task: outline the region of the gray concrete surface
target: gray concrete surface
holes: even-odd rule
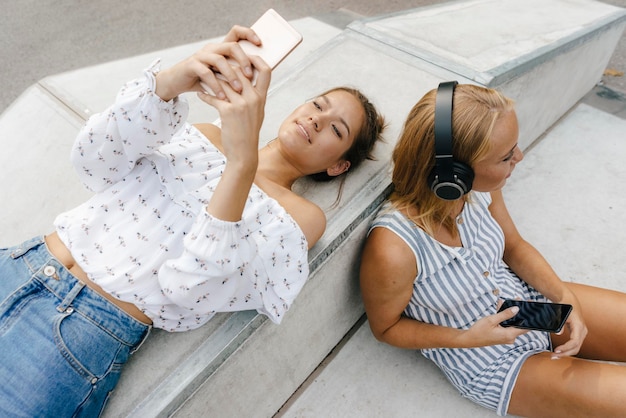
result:
[[[138,0],[134,1],[110,0],[95,2],[80,0],[0,0],[0,77],[2,84],[0,91],[0,112],[4,111],[26,88],[44,77],[79,68],[199,41],[222,35],[235,23],[250,24],[268,8],[273,7],[289,20],[310,16],[318,17],[322,20],[332,20],[334,11],[344,8],[360,16],[372,16],[443,2],[435,0],[390,0],[384,1],[364,0],[281,0],[277,1],[201,0],[170,1],[160,0]],[[626,72],[626,41],[624,35],[608,67],[619,72]],[[626,76],[605,76],[603,80],[606,86],[626,94]],[[606,3],[626,8],[626,0],[601,0]]]
[[[433,367],[411,352],[398,350],[384,345],[375,343],[365,324],[361,322],[359,327],[355,327],[355,333],[349,335],[348,341],[339,347],[335,357],[331,356],[310,380],[314,380],[304,387],[309,389],[293,399],[291,404],[286,406],[282,411],[285,417],[352,416],[358,417],[399,416],[415,409],[409,408],[411,401],[415,402],[419,401],[419,407],[424,416],[456,416],[479,417],[493,415],[460,398]],[[162,31],[171,37],[182,32],[193,32],[191,21],[195,19],[201,21],[198,16],[192,17],[187,7],[191,8],[192,2],[185,2],[185,11],[170,10],[159,1],[150,12],[146,12],[135,3],[131,6],[134,11],[108,13],[101,19],[89,19],[82,28],[93,30],[104,27],[104,31],[88,36],[89,40],[81,39],[77,33],[72,34],[66,43],[58,42],[68,50],[83,42],[90,45],[80,57],[59,54],[54,57],[58,65],[69,65],[65,69],[53,70],[52,62],[39,65],[29,64],[28,69],[46,70],[33,81],[26,83],[24,88],[46,76],[90,64],[74,64],[73,58],[88,58],[97,60],[91,64],[99,64],[129,55],[133,56],[145,54],[160,49],[184,44],[185,40],[168,43],[171,39],[164,37],[163,44],[156,45],[156,34],[154,39],[150,38],[155,27],[163,28],[166,14],[172,21],[177,19],[177,14],[181,14],[180,23],[190,18],[189,25],[181,23],[171,25]],[[596,146],[596,138],[588,133],[594,131],[598,139],[612,144],[620,142],[616,138],[621,138],[624,125],[623,121],[581,105],[577,107],[560,123],[551,130],[552,136],[558,140],[568,140],[568,151],[571,158],[560,158],[564,148],[558,143],[551,147],[545,148],[542,141],[527,154],[526,164],[528,172],[547,170],[544,175],[532,176],[540,181],[547,177],[558,183],[563,178],[574,178],[583,171],[587,173],[594,172],[593,166],[599,161],[605,161],[607,156],[624,155],[624,147],[610,148],[606,153],[601,152],[604,148]],[[601,283],[592,280],[591,283],[605,285],[623,290],[623,286],[613,286],[617,283],[621,285],[620,269],[610,262],[606,263],[607,269],[598,270],[595,264],[596,254],[587,250],[595,236],[593,225],[589,225],[588,219],[597,219],[600,228],[607,222],[618,224],[620,213],[611,210],[615,207],[623,207],[623,203],[604,200],[610,195],[606,190],[594,187],[595,196],[590,199],[595,205],[588,205],[590,210],[598,213],[582,212],[583,220],[576,219],[571,211],[564,209],[571,217],[559,219],[566,225],[554,229],[558,231],[571,231],[570,225],[585,225],[590,228],[590,237],[577,240],[575,247],[569,243],[567,248],[557,245],[547,245],[554,241],[561,243],[564,238],[557,236],[545,240],[545,230],[540,228],[536,233],[548,247],[546,253],[551,255],[550,259],[569,277],[585,281],[590,277],[596,280],[598,276],[606,280]],[[374,5],[369,9],[367,3],[354,1],[354,6],[348,3],[340,4],[328,2],[329,12],[315,7],[315,3],[303,5],[302,14],[319,16],[322,20],[346,19],[346,13],[338,16],[330,11],[343,7],[350,10],[357,15],[370,16],[393,11],[396,6],[398,10],[439,2],[432,1],[416,2],[392,2]],[[626,97],[626,88],[619,87],[625,77],[611,77],[605,76],[605,85],[594,88],[583,101],[595,101],[597,106],[611,108],[609,112],[626,119],[626,100],[606,100],[613,96]],[[105,53],[107,45],[115,40],[128,40],[143,33],[149,34],[147,42],[142,49],[123,55],[96,59],[98,53]],[[49,24],[59,24],[63,22],[70,27],[68,20],[76,24],[81,19],[68,17],[72,14],[97,17],[96,5],[75,5],[76,9],[81,9],[80,13],[65,4],[55,6],[56,13],[48,13]],[[240,4],[240,16],[251,15],[248,20],[252,21],[263,9],[272,6],[291,19],[286,10],[297,7],[298,1],[257,5]],[[547,217],[537,205],[532,206],[539,212],[530,216],[525,212],[529,202],[535,202],[538,196],[531,199],[521,197],[515,206],[519,212],[518,217],[526,219],[529,224],[534,224],[531,220],[544,217],[550,223],[554,218]],[[526,191],[530,189],[545,193],[546,189],[552,190],[548,184],[542,181],[539,186],[529,186],[528,180],[521,169],[518,182],[511,185],[518,184],[518,190],[524,190],[519,196],[526,195]],[[42,124],[32,124],[33,129],[39,131],[59,131],[49,124],[53,118],[47,119],[43,115],[32,110],[21,113],[27,119],[29,113],[37,114]],[[608,67],[623,71],[623,53],[624,43],[622,35],[622,40]],[[574,167],[567,165],[567,161],[574,161],[583,151],[589,155],[588,163],[592,166],[584,170],[577,170],[578,166]],[[382,381],[401,385],[401,390],[393,390],[394,399],[388,398],[389,391],[382,391],[376,383]],[[397,368],[415,364],[421,372],[412,374],[405,379],[397,372]],[[5,59],[0,64],[3,72],[6,67],[17,74],[27,75],[26,67],[12,66]],[[568,185],[575,188],[582,186],[586,191],[588,183],[595,186],[592,178],[584,176]],[[46,14],[45,5],[36,5],[26,2],[19,5],[32,12],[37,6],[37,16]],[[560,204],[566,202],[572,207],[585,207],[586,201],[576,202],[561,198]],[[50,58],[46,55],[33,54],[28,55],[35,61],[42,63]],[[51,45],[56,43],[63,33],[59,33],[59,38],[49,35],[40,35]],[[192,42],[202,41],[212,36],[208,32],[190,40]],[[571,262],[572,257],[579,253],[586,254],[586,258],[576,258],[577,263],[575,267]],[[234,22],[227,20],[217,35],[226,31]],[[378,92],[373,96],[387,105],[386,96]],[[619,245],[619,237],[625,235],[617,233],[617,244],[609,246],[614,254]],[[615,131],[603,131],[595,128],[596,123],[603,128],[615,127]],[[605,2],[625,7],[626,0]],[[186,412],[181,412],[180,416],[200,416],[204,414]],[[141,25],[132,25],[127,22],[133,19],[141,19]],[[64,73],[57,80],[79,75],[78,73],[68,74]],[[588,153],[588,142],[594,142],[594,153]],[[381,361],[378,367],[372,368],[372,358]],[[420,397],[425,393],[417,394],[416,386],[426,390],[425,397]],[[612,172],[619,172],[623,170],[619,167],[606,167]],[[391,400],[397,408],[395,411],[386,407]],[[7,89],[3,89],[3,96],[13,84],[4,81]],[[26,135],[30,140],[43,138],[37,135]],[[37,26],[38,18],[30,21],[31,28]],[[304,320],[295,316],[291,320],[300,324]],[[377,402],[381,409],[372,409],[371,404]],[[205,7],[218,8],[217,1]],[[134,41],[126,41],[127,46],[137,46]],[[0,42],[12,41],[9,37],[4,36]],[[2,21],[0,31],[4,32],[7,28]],[[278,328],[283,332],[289,324],[285,324]],[[320,293],[310,285],[309,290],[313,293]],[[213,396],[223,403],[224,396]],[[126,23],[118,27],[117,23],[126,19]],[[4,10],[10,10],[15,5],[7,5]],[[40,154],[49,151],[44,149],[37,149]],[[321,281],[312,281],[312,285],[320,285]],[[320,63],[315,67],[321,69],[326,67]],[[158,345],[159,351],[163,352],[164,345]],[[556,170],[560,176],[549,175]],[[301,302],[299,310],[292,313],[303,312]],[[413,367],[405,367],[403,371],[408,372]],[[235,387],[234,385],[223,385],[228,389]],[[350,374],[356,367],[357,375]],[[3,80],[11,80],[10,76],[5,76]],[[258,6],[260,11],[250,11]],[[229,3],[229,8],[234,9],[233,3]],[[394,106],[397,106],[397,98],[394,98]],[[550,248],[558,250],[550,254]],[[22,48],[22,57],[27,49]],[[609,271],[618,275],[609,276]],[[579,264],[592,267],[586,269]],[[612,262],[619,264],[616,257]],[[11,140],[5,137],[5,144]],[[91,100],[98,99],[92,94]],[[3,15],[0,20],[5,19],[7,15]],[[208,410],[217,411],[217,407]],[[48,85],[54,80],[47,80]],[[305,296],[302,301],[309,301]],[[349,363],[346,368],[345,358]],[[81,10],[86,6],[89,10]],[[59,144],[55,144],[53,148],[57,148]],[[16,160],[16,164],[24,164]],[[1,176],[5,182],[7,177]],[[243,416],[232,414],[228,416]],[[19,26],[17,21],[12,23]],[[530,240],[537,242],[541,239]],[[48,97],[44,95],[42,101]],[[580,143],[579,139],[586,140]],[[429,384],[423,385],[426,380]],[[157,12],[158,7],[163,8]],[[110,5],[107,10],[112,10]],[[43,50],[45,45],[40,45]],[[223,6],[220,10],[226,10]],[[579,123],[586,121],[591,123]],[[374,86],[367,88],[378,88]],[[26,21],[21,22],[26,25]]]

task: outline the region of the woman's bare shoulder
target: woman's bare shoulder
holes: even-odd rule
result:
[[[375,227],[370,232],[366,240],[365,246],[362,255],[362,267],[366,270],[370,269],[373,274],[370,276],[377,282],[377,286],[389,287],[402,286],[412,283],[417,274],[417,268],[415,255],[405,241],[390,229],[383,227]]]
[[[280,197],[279,202],[296,222],[302,230],[307,239],[308,244],[310,249],[321,237],[326,229],[326,216],[323,210],[317,204],[291,191],[287,191]]]

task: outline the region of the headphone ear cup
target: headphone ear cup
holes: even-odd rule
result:
[[[471,191],[474,176],[474,172],[467,164],[456,161],[453,161],[452,172],[452,180],[448,180],[440,181],[436,171],[434,169],[429,178],[430,188],[436,195],[438,197],[445,200],[456,200],[460,198]]]
[[[474,173],[472,168],[466,164],[455,160],[453,163],[453,167],[455,178],[456,183],[462,186],[463,194],[467,194],[471,191],[474,178]]]

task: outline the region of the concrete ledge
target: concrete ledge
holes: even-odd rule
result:
[[[86,200],[91,195],[81,187],[69,162],[69,152],[78,131],[85,122],[75,114],[69,111],[44,89],[36,85],[30,88],[0,116],[0,145],[2,149],[0,156],[0,170],[2,181],[0,185],[0,198],[3,202],[0,220],[0,245],[4,246],[15,245],[33,236],[51,232],[53,221],[57,214]]]
[[[253,311],[244,311],[228,315],[220,326],[212,331],[193,352],[185,358],[179,358],[180,364],[161,381],[158,386],[135,406],[131,403],[127,406],[133,409],[128,415],[142,417],[166,417],[171,415],[207,381],[208,381],[221,365],[265,322],[264,318]],[[142,374],[142,370],[138,370],[134,373],[130,372],[136,377]],[[156,357],[152,356],[152,361]]]
[[[447,69],[475,83],[500,90],[516,100],[518,117],[520,124],[520,146],[526,148],[578,101],[599,81],[626,25],[626,10],[592,0],[509,0],[505,2],[497,0],[470,0],[450,2],[355,22],[349,26],[350,29],[437,66]]]

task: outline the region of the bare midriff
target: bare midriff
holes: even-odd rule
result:
[[[87,275],[79,265],[77,264],[69,250],[61,240],[56,232],[45,237],[45,241],[48,249],[52,255],[72,273],[72,275],[78,279],[88,287],[96,292],[137,320],[148,325],[152,324],[151,319],[144,314],[137,306],[131,303],[122,301],[114,297],[105,291],[98,285],[89,279]]]

